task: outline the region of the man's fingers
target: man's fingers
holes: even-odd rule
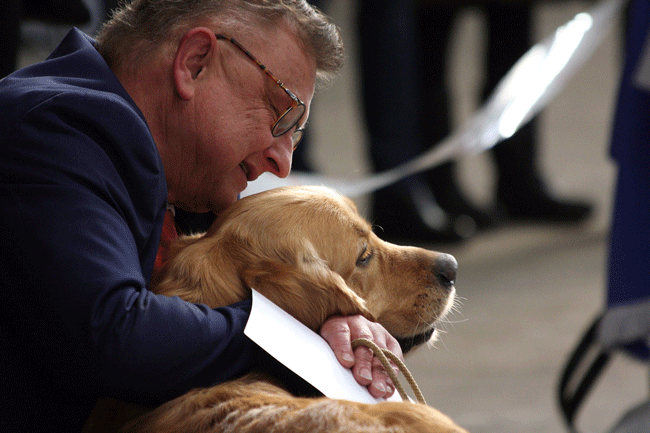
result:
[[[355,380],[360,384],[368,387],[369,392],[376,398],[388,398],[394,393],[395,387],[378,358],[373,354],[372,350],[364,346],[359,346],[353,350],[350,342],[359,339],[366,339],[373,342],[382,349],[388,349],[403,360],[403,355],[398,342],[380,325],[370,321],[360,316],[336,316],[329,319],[321,326],[320,334],[330,345],[341,365],[347,368],[351,368]]]
[[[373,354],[371,350],[364,346],[359,346],[354,350],[355,362],[352,372],[355,379],[359,383],[366,386],[370,384],[373,380],[372,368]]]
[[[404,358],[403,353],[401,347],[396,339],[391,336],[390,337],[392,338],[387,339],[386,344],[386,348],[394,354],[401,360],[404,361]]]
[[[351,345],[351,333],[347,318],[339,316],[335,316],[326,321],[321,328],[320,333],[322,337],[326,340],[334,352],[341,365],[347,368],[351,368],[355,363],[355,359]]]
[[[368,388],[369,392],[376,398],[389,398],[394,393],[395,387],[390,378],[383,367],[383,365],[376,358],[373,362],[373,380],[371,384]]]

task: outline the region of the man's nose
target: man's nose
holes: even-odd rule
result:
[[[284,178],[288,176],[291,168],[293,149],[293,143],[291,134],[287,133],[275,138],[273,145],[268,148],[264,151],[265,163],[265,169],[270,172],[281,178]]]

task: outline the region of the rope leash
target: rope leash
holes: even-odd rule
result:
[[[360,338],[352,341],[352,348],[355,349],[360,346],[364,346],[368,348],[378,357],[387,373],[395,386],[403,401],[410,401],[408,394],[405,391],[390,363],[389,358],[395,363],[409,384],[413,392],[418,403],[426,404],[424,397],[411,373],[403,362],[397,356],[387,349],[382,349],[373,342],[367,339]]]

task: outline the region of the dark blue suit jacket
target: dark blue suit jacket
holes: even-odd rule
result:
[[[144,117],[93,46],[93,39],[73,29],[46,62],[23,69],[0,81],[0,255],[0,389],[7,402],[1,405],[0,431],[78,431],[97,396],[110,396],[142,404],[155,404],[178,395],[194,387],[216,383],[242,374],[257,362],[269,361],[242,332],[250,310],[249,301],[216,310],[153,294],[147,288],[159,242],[167,192],[162,163]]]

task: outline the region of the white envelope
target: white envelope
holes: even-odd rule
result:
[[[252,310],[244,331],[247,336],[271,355],[287,367],[312,385],[326,396],[331,398],[348,400],[366,403],[375,403],[385,400],[374,398],[366,388],[357,383],[350,370],[341,366],[330,346],[322,337],[305,326],[258,292],[253,289]],[[394,401],[403,401],[396,391],[389,400]]]

